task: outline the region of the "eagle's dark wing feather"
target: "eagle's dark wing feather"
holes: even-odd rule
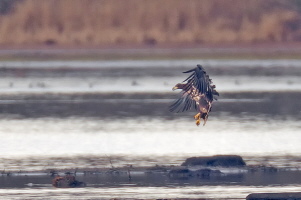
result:
[[[208,75],[206,73],[203,67],[199,65],[197,65],[197,69],[196,67],[194,71],[196,71],[192,74],[193,76],[187,81],[190,82],[189,80],[192,80],[192,84],[195,84],[200,94],[204,94],[207,100],[207,101],[212,102],[214,98],[213,95],[218,94],[214,89],[214,86],[211,85],[212,82]]]
[[[169,106],[169,110],[172,112],[176,111],[176,109],[178,113],[181,109],[181,106],[184,101],[184,97],[182,95],[180,98],[176,100],[173,104]]]
[[[173,111],[179,112],[183,112],[188,110],[193,106],[195,109],[196,107],[196,103],[187,92],[182,91],[180,95],[179,99],[176,100],[169,108],[171,112],[175,112]]]
[[[197,67],[193,69],[183,72],[184,73],[192,73],[182,82],[186,82],[178,100],[175,101],[170,107],[170,111],[182,112],[194,108],[197,110],[197,105],[194,99],[193,100],[193,95],[196,95],[201,96],[201,95],[205,96],[206,100],[206,101],[211,102],[213,101],[213,93],[214,95],[217,93],[214,89],[210,84],[212,83],[205,71],[203,67],[201,65],[197,65]]]
[[[193,86],[197,89],[199,93],[204,94],[208,91],[209,85],[208,79],[205,71],[202,66],[198,65],[195,69],[189,70],[182,73],[186,73],[193,72],[188,78],[184,80],[184,82],[187,81],[187,84],[189,88]]]

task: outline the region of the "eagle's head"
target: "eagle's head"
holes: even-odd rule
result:
[[[177,89],[183,89],[184,88],[186,84],[180,83],[176,84],[172,89],[173,91]]]

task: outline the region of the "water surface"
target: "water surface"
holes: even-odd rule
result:
[[[2,186],[10,189],[0,189],[2,199],[35,198],[53,198],[70,199],[76,197],[95,199],[104,198],[204,198],[223,199],[244,198],[251,192],[281,192],[298,191],[301,185],[298,181],[290,181],[283,177],[298,177],[301,164],[300,125],[301,115],[300,97],[301,98],[300,60],[283,60],[154,60],[61,61],[21,61],[0,62],[1,77],[0,84],[0,132],[1,144],[0,169],[3,169],[1,178]],[[20,174],[30,171],[34,172],[52,169],[58,170],[79,168],[90,169],[132,166],[136,167],[162,165],[179,165],[189,156],[209,156],[217,154],[232,154],[241,155],[248,165],[258,165],[273,166],[286,171],[285,174],[268,175],[266,179],[257,179],[253,182],[244,175],[224,180],[189,180],[183,181],[171,180],[163,176],[140,180],[138,175],[134,182],[129,182],[127,177],[116,177],[107,181],[103,176],[94,180],[79,176],[78,178],[87,182],[88,187],[79,189],[55,189],[50,185],[51,176],[27,179]],[[193,118],[195,111],[183,113],[169,113],[168,107],[177,97],[177,92],[171,92],[172,87],[186,78],[181,72],[192,68],[198,63],[203,64],[216,85],[221,95],[218,101],[214,103],[213,108],[206,126],[197,127]],[[16,176],[7,176],[8,172],[19,173],[20,180],[18,187],[15,180],[8,186],[10,179],[17,180]],[[264,176],[259,174],[257,178]]]

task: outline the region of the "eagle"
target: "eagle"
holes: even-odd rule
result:
[[[193,69],[183,72],[184,73],[192,73],[181,83],[176,84],[172,89],[173,91],[177,89],[181,89],[180,97],[172,104],[169,108],[171,112],[183,112],[191,109],[192,108],[196,109],[198,112],[194,117],[196,121],[196,125],[199,126],[202,118],[204,121],[203,126],[205,125],[208,118],[208,115],[211,110],[213,100],[217,100],[216,96],[219,96],[219,93],[215,90],[216,86],[212,84],[212,80],[201,65],[197,65],[197,67]]]

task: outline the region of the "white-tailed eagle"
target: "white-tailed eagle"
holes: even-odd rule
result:
[[[197,127],[200,123],[200,120],[203,119],[204,121],[203,125],[205,125],[208,118],[208,115],[211,110],[213,100],[217,100],[215,96],[219,96],[219,93],[215,89],[215,85],[212,85],[212,81],[206,73],[205,69],[201,65],[197,65],[197,67],[193,69],[183,72],[184,73],[193,73],[181,83],[176,84],[173,88],[173,90],[182,89],[180,98],[173,103],[170,107],[170,112],[183,112],[188,110],[194,107],[198,112],[194,117],[196,121]]]

